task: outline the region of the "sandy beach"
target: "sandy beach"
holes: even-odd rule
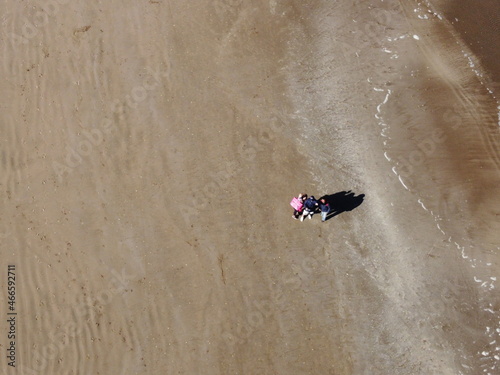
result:
[[[370,2],[214,0],[192,3],[180,1],[36,2],[8,2],[2,3],[1,148],[1,300],[0,346],[4,354],[0,374],[251,374],[400,375],[497,374],[500,370],[500,300],[497,285],[500,262],[500,122],[497,2],[472,3],[447,0],[404,2],[375,0]],[[310,220],[293,220],[289,200],[301,192],[330,198],[336,213],[323,224],[317,214]]]

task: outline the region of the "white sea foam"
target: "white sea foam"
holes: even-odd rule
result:
[[[478,269],[478,265],[492,266],[491,262],[486,263],[483,260],[469,257],[472,252],[472,245],[465,246],[459,243],[465,241],[463,238],[457,241],[442,228],[440,223],[442,219],[437,212],[428,209],[421,197],[417,197],[417,202],[421,205],[422,209],[429,213],[435,220],[437,229],[448,238],[448,242],[454,243],[462,258],[468,262],[473,269]],[[500,104],[496,98],[495,90],[491,87],[484,84],[485,80],[484,75],[480,70],[479,65],[472,55],[464,53],[466,66],[474,73],[487,89],[489,93],[495,100],[497,104],[498,125],[500,126]],[[390,91],[388,89],[383,101],[376,106],[376,112],[375,117],[382,128],[380,135],[384,137],[389,135],[389,123],[384,121],[384,116],[383,109],[390,96]],[[435,11],[428,1],[424,1],[428,6],[427,14],[424,9],[419,8],[414,10],[415,18],[428,20],[430,15],[443,22],[444,18],[439,12]],[[498,279],[494,276],[487,277],[483,276],[474,276],[474,281],[479,284],[488,293],[495,288],[494,282]],[[390,42],[395,42],[411,36],[415,41],[420,41],[423,37],[416,34],[405,34],[397,37],[387,37],[386,40]],[[406,185],[402,177],[398,172],[398,162],[392,166],[391,170],[398,178],[403,187],[407,190],[411,191],[409,186]],[[398,58],[396,46],[391,45],[382,49],[384,53],[392,54],[391,59]],[[500,353],[491,352],[486,350],[482,352],[483,356],[491,356],[496,361],[500,360]],[[390,152],[384,146],[383,153],[385,158],[390,164],[394,163],[393,159],[389,155]],[[484,310],[495,316],[499,314],[493,308],[489,307]],[[382,92],[387,91],[382,88],[378,87],[373,87],[374,91]],[[493,365],[489,370],[485,370],[484,373],[491,373],[488,371],[496,369]],[[454,220],[450,217],[445,217],[446,221]],[[497,328],[495,332],[500,333],[500,328]],[[387,145],[387,141],[384,140],[382,144]],[[466,368],[470,368],[468,365],[462,364]],[[488,332],[493,332],[488,326]],[[497,342],[491,342],[490,345],[494,345]],[[496,351],[500,351],[500,347],[497,347]]]

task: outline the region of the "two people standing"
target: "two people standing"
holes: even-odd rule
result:
[[[326,221],[326,217],[330,211],[330,207],[328,203],[325,199],[316,200],[314,196],[308,197],[307,194],[299,194],[299,197],[294,197],[290,203],[294,210],[293,218],[297,220],[303,221],[307,216],[310,220],[314,214],[321,211],[322,222]]]

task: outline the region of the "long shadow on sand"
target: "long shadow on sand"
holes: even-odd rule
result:
[[[330,212],[325,220],[328,220],[342,213],[347,211],[351,211],[360,205],[361,205],[364,199],[365,195],[361,194],[356,196],[352,191],[344,191],[322,196],[320,199],[325,199],[330,207]]]

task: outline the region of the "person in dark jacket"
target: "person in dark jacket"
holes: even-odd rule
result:
[[[322,222],[325,222],[327,216],[330,211],[330,207],[328,203],[325,199],[320,199],[319,206],[321,212],[321,216]]]
[[[305,202],[304,205],[304,209],[302,215],[300,218],[301,222],[302,221],[307,217],[309,217],[309,219],[312,219],[312,217],[318,207],[318,203],[314,196],[310,196]]]

